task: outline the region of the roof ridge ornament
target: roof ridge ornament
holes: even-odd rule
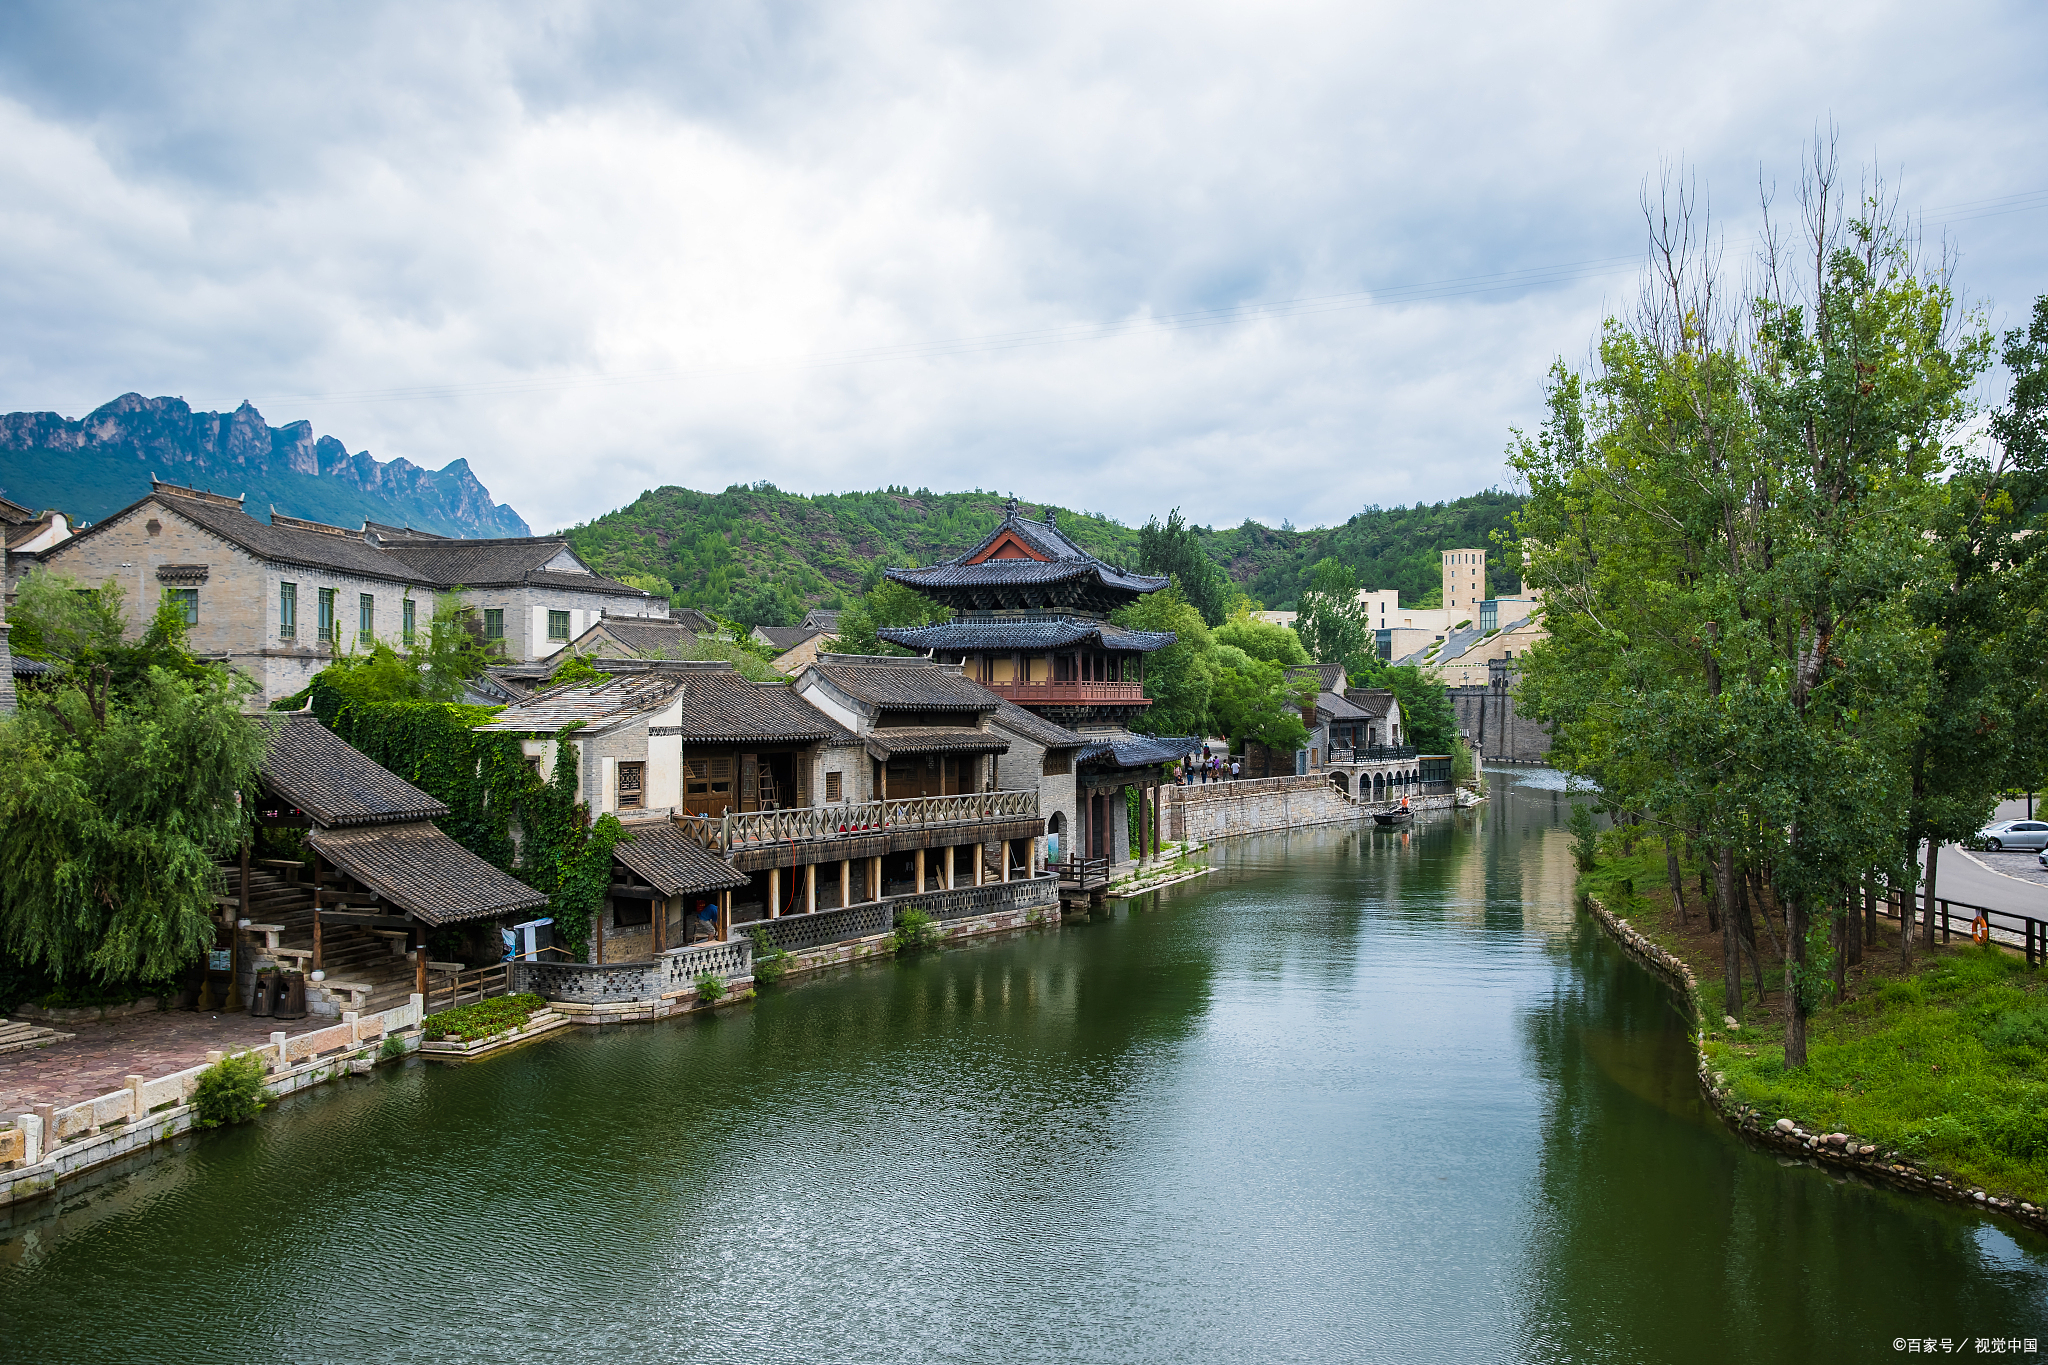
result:
[[[1004,505],[1005,521],[1012,520],[1018,516],[1020,507],[1019,500],[1012,495]]]
[[[1050,528],[1057,529],[1057,509],[1049,506],[1044,509],[1043,518],[1044,524]]]

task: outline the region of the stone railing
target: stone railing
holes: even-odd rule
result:
[[[752,975],[752,943],[740,941],[708,943],[670,950],[651,960],[619,963],[597,963],[520,961],[512,964],[512,990],[536,994],[549,1001],[588,1004],[652,1000],[676,992],[694,989],[696,978],[708,972],[727,982]]]
[[[711,942],[666,951],[657,958],[667,991],[694,988],[699,977],[709,973],[728,983],[736,978],[751,977],[753,944],[749,941]]]
[[[127,1077],[128,1086],[66,1107],[42,1106],[17,1121],[17,1131],[33,1131],[42,1149],[91,1135],[112,1125],[137,1122],[158,1108],[189,1103],[209,1062],[152,1080],[138,1075]],[[267,1071],[276,1071],[417,1026],[422,1019],[423,999],[415,993],[407,1004],[374,1014],[346,1017],[335,1026],[293,1036],[274,1031],[269,1044],[236,1051],[252,1053],[261,1058]]]
[[[860,837],[889,830],[951,826],[999,820],[1034,819],[1039,816],[1039,792],[1033,791],[1002,791],[789,808],[781,810],[677,818],[675,823],[686,835],[709,850],[721,855],[749,847]]]
[[[876,901],[813,913],[752,921],[734,926],[734,933],[749,938],[758,930],[773,948],[786,952],[796,952],[837,942],[889,932],[893,928],[894,902]]]
[[[987,914],[1037,903],[1047,903],[1057,899],[1058,878],[1049,872],[1033,877],[933,893],[896,897],[893,902],[900,908],[916,907],[922,909],[936,920],[949,920]]]
[[[1415,759],[1418,755],[1418,750],[1412,746],[1369,745],[1350,749],[1333,747],[1328,752],[1327,763],[1332,764],[1358,764],[1405,761]]]

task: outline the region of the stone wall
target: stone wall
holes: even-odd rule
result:
[[[1447,691],[1461,732],[1477,747],[1482,733],[1481,709],[1484,705],[1484,761],[1538,764],[1546,762],[1550,746],[1550,735],[1538,722],[1519,716],[1512,690],[1498,691],[1486,686],[1450,687]]]
[[[1173,787],[1163,788],[1168,804],[1168,836],[1177,841],[1207,842],[1217,838],[1311,826],[1360,821],[1376,808],[1370,803],[1356,801],[1335,787],[1324,774]],[[1410,807],[1416,811],[1451,808],[1454,799],[1448,795],[1411,796]]]

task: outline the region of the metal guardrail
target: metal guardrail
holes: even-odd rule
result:
[[[789,843],[861,837],[894,829],[958,825],[1006,819],[1036,819],[1039,814],[1039,792],[1033,790],[966,793],[948,796],[897,799],[706,816],[678,816],[674,822],[688,837],[714,853],[725,854],[737,849]]]
[[[2048,921],[2021,913],[1990,908],[1937,896],[1934,901],[1934,918],[1943,943],[1951,942],[1959,926],[1962,934],[1976,938],[1979,922],[1983,927],[1983,941],[2021,950],[2027,966],[2048,964]],[[1924,896],[1880,886],[1866,888],[1873,892],[1878,915],[1901,922],[1903,932],[1925,925],[1928,917]],[[1861,902],[1851,902],[1851,913],[1861,913]]]

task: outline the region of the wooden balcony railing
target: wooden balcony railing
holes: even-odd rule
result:
[[[725,854],[738,849],[774,844],[852,838],[894,829],[948,826],[1000,820],[1035,819],[1040,815],[1038,791],[1001,791],[806,807],[718,816],[677,817],[676,824],[690,837],[714,853]]]
[[[989,682],[983,685],[1005,699],[1021,705],[1150,705],[1150,699],[1145,696],[1142,684],[1133,682],[1074,681],[1070,682],[1011,682]]]

